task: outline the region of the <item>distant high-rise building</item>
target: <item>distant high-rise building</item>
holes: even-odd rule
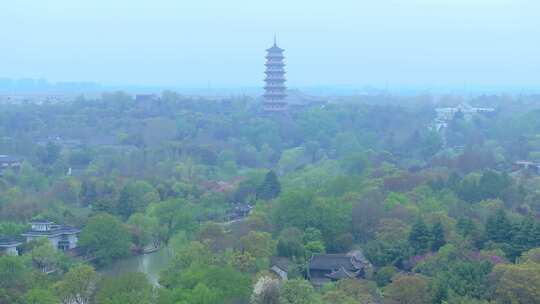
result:
[[[284,60],[284,54],[283,56],[284,49],[279,48],[276,43],[276,39],[274,36],[274,43],[271,48],[267,49],[265,79],[265,89],[263,106],[265,111],[270,112],[282,112],[287,110],[286,94]]]

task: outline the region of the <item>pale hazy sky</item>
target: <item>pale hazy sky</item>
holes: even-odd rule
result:
[[[318,85],[423,84],[539,85],[540,81],[540,0],[269,0],[31,0],[0,0],[0,77],[41,77],[56,81],[94,81],[112,84],[165,85],[185,87],[224,86],[259,86],[263,77],[265,49],[270,46],[275,32],[278,36],[278,43],[286,50],[289,86]]]

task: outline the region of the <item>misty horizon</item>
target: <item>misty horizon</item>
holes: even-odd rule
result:
[[[55,82],[44,79],[23,78],[15,79],[0,77],[0,95],[40,95],[44,94],[63,95],[85,95],[94,96],[102,93],[114,91],[122,91],[133,94],[160,94],[165,91],[171,91],[194,96],[209,96],[220,97],[241,95],[259,98],[264,91],[263,84],[250,86],[215,86],[209,82],[204,86],[162,86],[158,85],[150,86],[127,84],[115,84],[86,81],[63,81]],[[343,85],[295,86],[289,86],[288,90],[316,96],[342,96],[391,94],[396,95],[461,95],[470,97],[493,94],[510,94],[515,95],[540,93],[540,86],[485,85],[464,84],[432,85],[427,84],[411,85],[390,84]]]
[[[131,2],[117,1],[113,5],[103,0],[83,4],[60,0],[43,3],[21,1],[7,5],[0,13],[4,25],[0,30],[5,42],[0,50],[3,66],[0,77],[48,79],[52,82],[94,82],[108,86],[133,86],[187,88],[257,88],[262,86],[265,49],[272,45],[275,33],[279,44],[285,50],[288,87],[357,87],[362,86],[389,87],[535,87],[540,66],[540,45],[533,39],[540,34],[540,24],[534,13],[540,5],[531,1],[443,1],[436,4],[421,0],[400,1],[390,0],[373,3],[365,1],[339,1],[333,4],[315,5],[305,1],[291,3],[276,1],[266,4],[255,4],[239,0],[223,3],[207,0],[185,5],[168,0]]]
[[[163,0],[7,0],[0,9],[0,189],[0,303],[67,304],[402,304],[483,304],[540,303],[540,31],[540,0],[337,0],[333,1]]]

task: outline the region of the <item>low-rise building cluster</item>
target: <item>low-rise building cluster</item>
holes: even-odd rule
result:
[[[63,251],[67,251],[75,249],[77,246],[80,229],[73,227],[64,225],[60,225],[48,220],[35,220],[30,222],[31,229],[21,234],[21,237],[27,242],[29,242],[40,239],[47,239],[54,248]],[[23,243],[22,241],[13,239],[3,238],[5,239],[0,239],[0,252],[9,255],[18,255],[19,251],[18,249]]]

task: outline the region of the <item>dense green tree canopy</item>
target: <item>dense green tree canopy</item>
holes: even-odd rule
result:
[[[99,214],[90,218],[87,224],[82,231],[80,236],[79,243],[86,251],[89,256],[96,258],[97,263],[102,264],[107,264],[114,260],[128,255],[131,243],[129,232],[122,222],[113,216],[106,214]]]
[[[146,303],[150,304],[154,302],[154,298],[153,287],[143,273],[127,273],[115,278],[104,278],[98,285],[96,295],[96,300],[98,303],[109,304],[131,304]]]
[[[464,101],[459,96],[441,96],[435,104],[430,96],[392,96],[373,93],[355,97],[334,96],[330,103],[290,107],[288,115],[260,115],[260,103],[249,97],[211,98],[188,97],[167,91],[146,103],[120,91],[53,104],[0,104],[0,154],[18,157],[23,163],[12,168],[0,167],[0,239],[21,241],[31,219],[46,219],[82,229],[77,250],[59,252],[46,240],[19,245],[20,256],[0,256],[0,303],[157,303],[161,304],[312,303],[432,303],[441,304],[534,303],[539,296],[536,287],[540,241],[540,201],[537,163],[540,159],[540,113],[535,96],[480,96],[467,98],[472,107],[495,107],[497,111],[472,113],[464,105],[453,117],[441,118],[441,107],[456,107]],[[347,254],[351,249],[363,253],[369,262],[359,279],[341,280],[316,288],[306,278],[313,254]],[[159,286],[152,286],[142,274],[110,273],[103,268],[124,258],[143,259],[147,256],[132,257],[157,249],[164,265],[159,274]],[[274,266],[286,269],[289,281],[278,281],[279,273]]]

